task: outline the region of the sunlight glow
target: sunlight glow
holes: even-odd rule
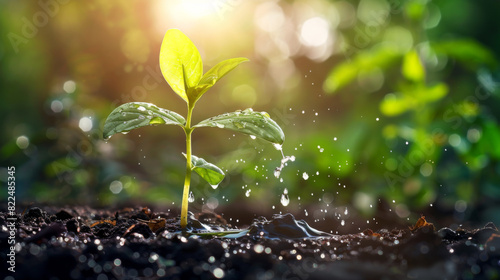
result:
[[[303,43],[308,46],[314,46],[312,47],[320,46],[326,43],[329,35],[329,25],[327,21],[320,17],[314,17],[307,20],[302,24],[300,35]]]
[[[159,9],[162,13],[168,12],[170,18],[174,19],[177,21],[181,21],[185,22],[191,20],[195,20],[205,18],[211,16],[218,17],[218,9],[217,2],[221,0],[178,0],[174,1],[161,1]]]

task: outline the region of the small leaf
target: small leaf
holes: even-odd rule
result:
[[[195,102],[210,88],[219,80],[224,76],[235,68],[240,64],[249,60],[246,58],[233,58],[229,59],[220,62],[203,75],[197,86],[194,88],[193,95],[193,99]]]
[[[209,163],[205,160],[196,156],[192,155],[191,160],[193,166],[193,170],[197,173],[206,181],[213,186],[217,186],[224,178],[225,174],[220,168],[213,164]],[[184,156],[187,156],[184,154],[183,152]]]
[[[165,79],[173,90],[176,93],[187,102],[190,102],[187,93],[187,88],[195,87],[199,82],[202,76],[203,70],[202,60],[198,50],[189,38],[178,29],[169,29],[166,33],[161,46],[160,55],[160,68]]]
[[[400,93],[395,94],[391,93],[392,94],[387,94],[380,104],[380,109],[383,114],[387,116],[395,116],[403,113],[407,111],[412,108],[412,100],[410,97],[401,95]]]
[[[497,67],[498,63],[496,58],[493,52],[481,44],[475,41],[471,40],[451,40],[447,41],[433,43],[431,46],[434,51],[439,54],[444,54],[449,56],[455,59],[461,63],[465,66],[472,70],[476,70],[483,66],[488,66],[492,68]]]
[[[103,137],[106,139],[117,133],[125,133],[137,128],[150,125],[161,124],[185,126],[185,119],[180,115],[172,111],[160,108],[153,104],[142,102],[132,102],[121,105],[111,112],[104,124]]]
[[[247,110],[227,113],[207,119],[207,120],[202,121],[193,127],[216,127],[223,128],[242,133],[261,138],[273,143],[282,144],[285,137],[283,132],[276,122],[271,119],[267,113],[263,112],[255,112],[251,109],[245,109]]]
[[[361,71],[368,71],[377,68],[384,70],[397,60],[401,56],[390,47],[377,46],[368,51],[359,52],[350,60],[344,61],[331,70],[324,81],[323,88],[327,93],[334,93],[355,81]]]
[[[423,82],[425,78],[425,71],[418,54],[416,50],[412,50],[406,54],[403,61],[402,70],[403,75],[409,80],[416,82]]]

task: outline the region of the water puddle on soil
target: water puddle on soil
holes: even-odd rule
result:
[[[312,227],[304,220],[297,220],[291,213],[281,214],[274,214],[270,220],[267,220],[264,216],[254,220],[248,229],[234,229],[219,225],[203,223],[196,219],[190,211],[188,218],[187,234],[197,236],[209,238],[217,237],[232,238],[249,237],[256,240],[261,239],[311,239],[329,237],[334,236],[334,235],[318,230]],[[179,232],[174,233],[175,234],[179,234]]]

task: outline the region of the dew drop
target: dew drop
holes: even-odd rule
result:
[[[195,198],[193,192],[192,191],[189,193],[188,202],[191,203],[195,201]]]
[[[250,138],[254,140],[256,139],[256,136],[254,135],[250,135]]]
[[[137,110],[142,111],[146,111],[146,110],[143,106],[139,106],[137,109]]]
[[[160,117],[153,117],[149,122],[149,124],[153,125],[154,124],[164,124],[166,123],[164,119]]]
[[[290,202],[288,194],[284,193],[281,196],[281,197],[280,201],[282,205],[286,207],[289,203]]]

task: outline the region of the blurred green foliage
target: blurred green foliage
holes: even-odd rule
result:
[[[159,70],[157,56],[164,32],[170,28],[179,28],[193,39],[208,67],[225,58],[247,56],[251,60],[210,92],[194,117],[197,121],[223,112],[213,103],[221,103],[225,111],[249,108],[269,113],[285,131],[284,153],[297,159],[282,171],[282,182],[272,175],[279,163],[281,154],[264,142],[226,132],[219,136],[201,128],[193,140],[196,155],[214,155],[205,159],[222,166],[228,177],[216,191],[193,182],[194,192],[201,209],[207,205],[212,208],[228,202],[273,211],[294,211],[309,204],[353,207],[368,214],[372,213],[385,201],[402,217],[426,211],[461,222],[469,219],[499,222],[500,179],[499,76],[500,29],[497,19],[500,3],[496,1],[441,0],[263,1],[214,1],[207,10],[191,8],[198,1],[147,1],[46,1],[36,2],[0,1],[0,87],[2,91],[0,144],[1,168],[16,166],[18,201],[101,204],[140,201],[169,205],[180,200],[179,187],[184,176],[182,149],[183,137],[171,129],[158,130],[146,128],[104,143],[101,133],[106,114],[121,104],[134,101],[150,102],[179,111],[184,109],[182,100],[172,95]],[[279,206],[279,197],[286,186],[292,199],[288,208]],[[0,178],[5,181],[6,171],[1,171]]]

